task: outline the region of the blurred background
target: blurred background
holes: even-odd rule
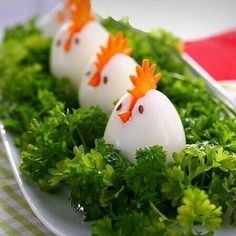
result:
[[[117,1],[107,0],[93,0],[93,5],[94,11],[103,16],[111,15],[116,18],[119,18],[123,16],[129,16],[131,24],[143,30],[148,30],[154,27],[163,27],[168,30],[169,30],[185,39],[194,39],[230,29],[236,28],[236,0],[154,0],[147,0],[143,1],[131,0],[121,0]],[[0,0],[0,29],[6,26],[11,26],[17,22],[24,21],[31,16],[44,13],[50,10],[52,6],[59,2],[59,0]]]

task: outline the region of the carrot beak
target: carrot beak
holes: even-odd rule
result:
[[[100,73],[98,72],[94,74],[90,80],[88,84],[91,86],[96,87],[100,84]]]
[[[118,114],[118,115],[122,121],[122,122],[126,123],[130,118],[132,114],[132,112],[130,111],[125,111],[127,112],[122,112]]]

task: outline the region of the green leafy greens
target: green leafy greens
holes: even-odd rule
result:
[[[138,163],[134,164],[128,161],[116,150],[112,146],[107,144],[102,140],[97,140],[95,147],[89,153],[85,153],[82,146],[74,148],[75,158],[63,160],[57,164],[56,168],[50,170],[50,177],[48,177],[48,182],[49,186],[54,187],[63,182],[71,191],[71,202],[75,209],[83,214],[88,221],[96,220],[93,225],[93,235],[175,235],[176,232],[180,235],[198,235],[199,232],[207,232],[200,235],[209,235],[215,230],[219,228],[221,224],[222,207],[212,198],[212,194],[208,193],[202,182],[198,184],[189,180],[185,182],[184,176],[185,174],[182,168],[189,167],[189,175],[193,179],[201,176],[206,176],[207,181],[214,181],[211,176],[207,176],[212,168],[216,172],[222,168],[227,172],[236,162],[235,155],[231,155],[219,148],[206,144],[204,151],[196,153],[197,147],[193,145],[188,147],[174,158],[179,162],[166,165],[165,160],[166,154],[161,147],[155,146],[141,150],[138,150],[136,156]],[[205,158],[214,163],[204,164],[198,167],[198,163],[193,160]],[[182,191],[177,194],[175,191],[179,183],[182,185]],[[218,155],[217,162],[222,164],[216,164],[213,159],[214,155]],[[180,171],[173,174],[170,173],[176,169],[176,166]],[[203,227],[202,231],[198,231],[198,225]],[[93,194],[89,193],[93,188]],[[207,153],[203,152],[207,149]],[[107,150],[109,150],[109,156]]]
[[[42,124],[36,120],[33,120],[28,130],[28,134],[25,134],[22,140],[24,143],[22,150],[22,159],[21,170],[32,177],[35,180],[39,180],[46,176],[49,169],[55,166],[58,162],[66,157],[71,157],[72,155],[71,151],[74,146],[82,144],[86,150],[93,146],[94,140],[102,136],[107,122],[107,118],[105,114],[103,114],[99,108],[86,109],[82,108],[75,110],[71,113],[64,113],[65,108],[62,103],[58,103],[50,112],[50,116],[46,118]]]
[[[163,77],[158,86],[158,90],[160,90],[169,97],[176,107],[181,117],[185,130],[187,141],[187,143],[194,143],[205,140],[221,145],[231,151],[236,151],[236,125],[235,112],[230,111],[207,87],[205,83],[201,79],[197,78],[193,72],[183,60],[180,55],[178,49],[181,45],[180,40],[174,37],[169,33],[162,30],[156,31],[153,33],[147,33],[133,28],[126,22],[122,21],[118,22],[111,18],[103,20],[104,27],[116,34],[119,31],[123,31],[126,37],[128,37],[131,48],[133,48],[133,53],[132,55],[140,64],[144,57],[150,59],[153,63],[157,63],[160,71],[162,73]]]
[[[21,134],[27,130],[33,118],[42,119],[47,108],[50,110],[53,106],[49,107],[45,98],[44,104],[42,104],[42,95],[41,91],[47,91],[53,94],[57,100],[65,103],[67,108],[74,108],[78,107],[77,102],[77,94],[66,79],[59,80],[53,77],[49,72],[49,56],[51,41],[52,40],[43,38],[40,32],[36,28],[33,20],[23,26],[18,26],[14,29],[7,30],[2,44],[0,44],[0,89],[1,91],[0,98],[1,105],[0,110],[0,117],[4,122],[6,128],[18,134]]]
[[[166,164],[166,153],[161,146],[148,147],[136,152],[137,163],[132,163],[111,145],[105,143],[102,138],[108,118],[99,108],[81,109],[77,104],[77,95],[66,79],[57,80],[49,72],[49,58],[51,39],[44,39],[34,20],[7,30],[3,42],[0,46],[0,117],[4,122],[5,127],[18,135],[16,142],[21,151],[21,171],[39,183],[42,191],[60,191],[60,188],[66,188],[71,192],[70,201],[75,210],[84,215],[86,221],[93,221],[92,235],[97,236],[134,236],[159,235],[168,236],[213,235],[215,230],[219,229],[222,224],[235,224],[236,220],[235,200],[236,196],[236,124],[235,113],[228,108],[210,91],[202,80],[198,78],[181,57],[180,52],[183,46],[181,40],[163,30],[158,30],[148,33],[132,28],[127,21],[119,21],[110,18],[102,20],[102,24],[112,33],[123,31],[133,49],[133,57],[140,63],[145,57],[158,64],[158,69],[163,76],[158,89],[167,95],[177,108],[184,125],[188,146],[182,151],[173,155],[174,162]]]

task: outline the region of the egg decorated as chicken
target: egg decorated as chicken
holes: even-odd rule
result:
[[[37,23],[38,27],[42,30],[43,35],[46,37],[50,37],[54,36],[59,29],[63,24],[69,20],[74,3],[75,0],[67,0],[59,3],[48,13],[40,17]]]
[[[81,82],[79,93],[79,102],[82,107],[86,107],[99,106],[102,110],[108,114],[110,114],[115,106],[114,103],[121,98],[128,88],[132,86],[130,79],[130,75],[136,72],[135,71],[137,64],[134,59],[129,56],[131,50],[128,46],[128,40],[123,37],[123,33],[119,32],[116,36],[110,36],[108,41],[106,47],[101,47],[101,52],[97,54],[97,57],[93,59],[88,67],[84,76]]]
[[[108,33],[99,22],[97,22],[91,12],[91,5],[89,0],[77,0],[71,14],[71,21],[65,24],[61,27],[57,33],[54,38],[52,47],[51,52],[51,58],[50,62],[51,70],[52,74],[59,78],[66,77],[70,79],[73,86],[77,89],[80,83],[82,76],[85,72],[87,66],[91,60],[96,54],[100,49],[101,45],[105,45],[107,41],[109,35]]]
[[[149,66],[149,60],[144,60],[141,66],[136,67],[137,76],[131,76],[131,80],[134,86],[134,88],[128,90],[128,93],[121,98],[112,112],[105,131],[104,138],[107,143],[112,144],[124,154],[131,161],[135,162],[135,154],[138,149],[155,145],[160,145],[167,151],[167,160],[171,162],[173,153],[180,151],[186,146],[186,140],[183,126],[179,115],[171,101],[162,93],[156,90],[156,85],[161,77],[160,73],[154,76],[156,65]]]

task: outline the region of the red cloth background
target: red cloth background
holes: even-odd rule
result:
[[[190,55],[194,59],[210,74],[217,80],[236,80],[236,30],[216,35],[205,39],[194,41],[190,41],[185,43],[185,49],[186,53]]]

